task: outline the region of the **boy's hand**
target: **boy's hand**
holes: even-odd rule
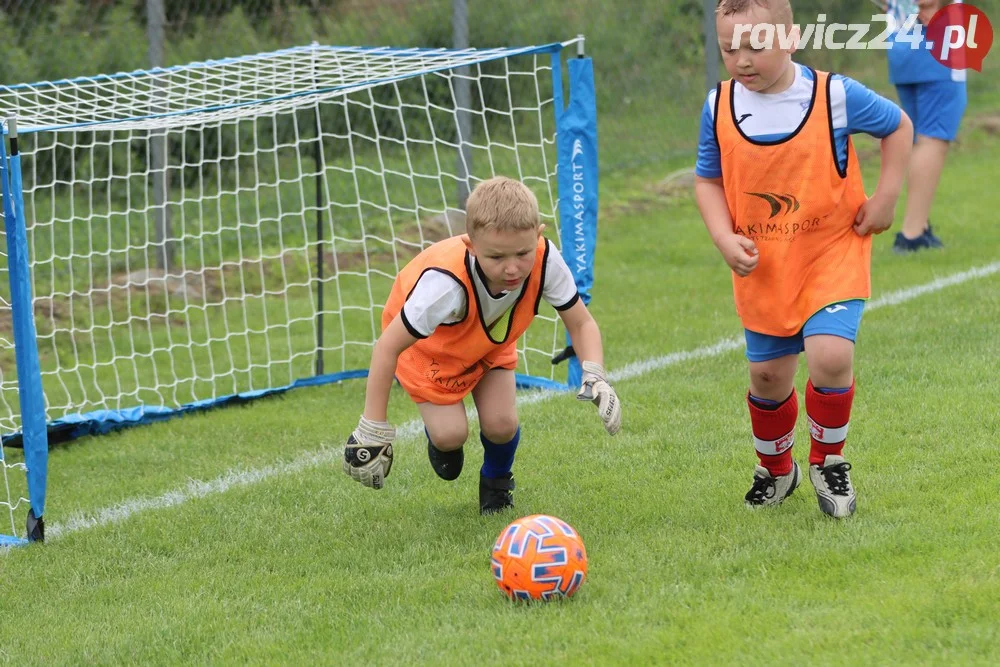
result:
[[[576,397],[580,400],[593,402],[598,408],[598,412],[608,433],[614,435],[619,431],[621,424],[621,411],[620,402],[614,390],[607,381],[604,369],[601,365],[588,361],[582,361],[583,376],[582,385]]]
[[[384,422],[372,422],[362,416],[357,427],[348,439],[344,452],[343,471],[356,481],[370,488],[379,489],[383,487],[385,478],[389,475],[393,459],[392,443],[396,434],[395,428]]]
[[[721,238],[717,243],[717,247],[727,263],[733,271],[742,277],[749,275],[756,267],[759,261],[759,255],[756,245],[753,240],[735,233],[731,233]]]
[[[858,212],[854,226],[855,232],[860,236],[882,233],[892,225],[895,213],[896,198],[881,196],[877,192],[862,205]]]

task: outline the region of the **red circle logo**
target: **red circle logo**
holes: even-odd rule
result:
[[[984,12],[973,5],[965,4],[950,4],[937,12],[929,22],[926,32],[926,45],[937,61],[952,69],[972,69],[981,72],[983,62],[992,45],[993,39],[992,25]]]

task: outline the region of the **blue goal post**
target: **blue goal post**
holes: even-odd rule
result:
[[[27,488],[29,505],[24,536],[0,534],[0,546],[44,540],[44,514],[48,458],[48,441],[45,404],[41,380],[33,307],[31,269],[24,210],[21,166],[16,117],[12,116],[3,123],[4,141],[0,141],[0,182],[2,186],[4,229],[6,241],[8,286],[16,364],[17,389],[22,427],[23,465],[10,465],[0,447],[0,467],[7,491],[6,501],[0,498],[11,516],[11,533],[16,533],[12,515],[22,500],[18,495],[11,499],[8,471],[22,467],[26,469]]]

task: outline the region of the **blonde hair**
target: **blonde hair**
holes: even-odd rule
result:
[[[792,25],[793,15],[789,0],[718,0],[716,11],[717,15],[724,16],[747,12],[754,6],[760,7],[769,10],[776,24]]]
[[[492,230],[504,232],[537,229],[540,223],[538,202],[533,192],[521,182],[504,176],[498,176],[482,182],[471,192],[466,205],[466,224],[468,235],[473,236],[485,230]]]

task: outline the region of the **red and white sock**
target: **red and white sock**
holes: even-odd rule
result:
[[[797,394],[793,388],[791,395],[774,409],[764,409],[755,404],[748,392],[747,401],[750,413],[755,449],[761,465],[775,477],[787,475],[793,470],[792,449],[794,442],[794,431],[798,413],[798,403]]]
[[[810,379],[806,388],[806,407],[810,431],[811,445],[809,459],[810,465],[823,465],[826,455],[842,455],[847,435],[855,389],[854,381],[848,389],[829,392],[816,389]]]

